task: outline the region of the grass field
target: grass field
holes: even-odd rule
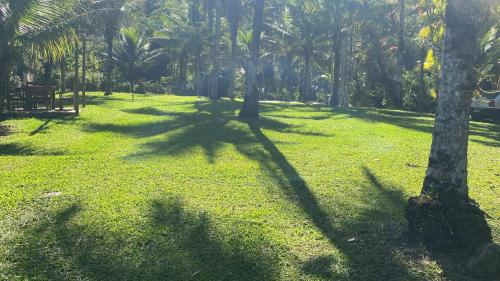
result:
[[[431,138],[432,118],[428,116],[405,112],[364,109],[334,110],[297,104],[265,103],[262,107],[262,120],[251,123],[240,122],[234,117],[242,104],[228,101],[211,102],[195,97],[158,96],[137,96],[133,102],[129,94],[119,94],[106,98],[95,92],[80,117],[54,120],[38,119],[9,120],[0,122],[0,280],[468,280],[462,265],[450,257],[431,256],[419,246],[408,243],[405,234],[404,208],[408,198],[419,193],[426,167]],[[496,242],[500,243],[500,126],[472,123],[469,162],[471,195],[488,215]]]

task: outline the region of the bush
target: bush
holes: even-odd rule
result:
[[[440,194],[439,197],[432,197],[425,195],[409,199],[409,203],[406,209],[406,216],[409,223],[409,228],[410,234],[423,242],[425,246],[431,250],[441,252],[459,252],[470,253],[477,249],[479,246],[492,241],[492,237],[491,230],[486,221],[485,214],[473,200],[463,198],[457,194],[450,193],[446,194]]]

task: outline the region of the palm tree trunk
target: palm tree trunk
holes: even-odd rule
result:
[[[5,61],[0,61],[0,112],[4,112],[6,104],[5,103],[8,98],[9,90],[9,85],[10,75],[9,64]]]
[[[303,83],[303,102],[307,103],[308,102],[310,101],[310,93],[309,95],[310,87],[310,57],[309,50],[306,50],[306,53],[304,59],[304,64]]]
[[[219,72],[220,68],[219,51],[220,45],[219,47],[221,32],[221,21],[222,13],[221,9],[222,9],[220,1],[216,0],[215,6],[216,12],[216,16],[215,27],[213,35],[213,43],[212,41],[213,47],[212,51],[213,61],[213,67],[211,77],[211,85],[209,91],[209,96],[211,100],[215,100],[219,99]]]
[[[64,108],[64,105],[63,100],[64,94],[66,91],[66,58],[67,57],[63,56],[60,63],[60,70],[61,74],[60,83],[60,90],[59,99],[60,105],[59,105],[61,112]]]
[[[230,26],[231,50],[231,59],[229,72],[230,72],[229,80],[228,97],[232,99],[234,98],[235,86],[235,73],[237,62],[238,47],[237,43],[238,35],[239,20],[240,20],[239,16],[241,7],[241,0],[231,0],[229,4],[230,5],[228,13],[228,18]]]
[[[7,40],[2,40],[0,47],[0,112],[4,112],[5,102],[8,98],[9,90],[10,73],[10,69],[9,46]]]
[[[426,95],[425,76],[425,60],[427,52],[426,48],[422,46],[421,55],[421,60],[419,72],[419,96],[417,99],[417,108],[420,112],[424,110],[422,103],[422,99],[424,99]]]
[[[202,95],[201,90],[201,71],[200,48],[197,48],[195,52],[196,52],[195,57],[194,68],[194,84],[196,95],[200,96]]]
[[[398,32],[398,51],[397,56],[398,64],[396,72],[396,77],[395,94],[393,104],[396,108],[402,108],[403,104],[403,85],[404,81],[403,80],[404,62],[405,36],[404,37],[405,31],[405,0],[399,0],[400,8],[400,16]]]
[[[113,40],[114,36],[113,32],[109,31],[107,31],[105,37],[106,37],[107,51],[107,59],[105,75],[105,95],[112,95],[112,82],[113,60]]]
[[[79,45],[77,40],[75,44],[74,57],[75,61],[74,66],[74,78],[73,99],[73,103],[76,117],[77,116],[79,115],[79,88],[80,84],[79,79]]]
[[[82,37],[82,83],[81,87],[82,93],[82,107],[85,108],[86,104],[86,83],[87,63],[87,38],[85,34],[83,34]]]
[[[188,49],[184,48],[181,53],[179,60],[179,83],[180,83],[179,87],[179,91],[181,95],[185,94],[186,87],[187,83],[187,71],[188,63],[187,50]]]
[[[467,170],[467,159],[469,120],[472,93],[476,86],[473,70],[473,66],[479,49],[477,42],[481,20],[480,5],[486,5],[481,1],[475,2],[466,0],[448,0],[445,19],[446,23],[442,63],[442,78],[437,108],[432,145],[428,167],[423,187],[422,194],[452,192],[468,198]]]
[[[250,56],[251,56],[248,66],[247,73],[247,86],[243,106],[239,114],[239,118],[258,118],[259,114],[258,91],[256,83],[257,73],[257,69],[259,61],[261,34],[263,29],[264,17],[264,0],[255,0],[254,5],[253,32],[253,36],[251,44]]]
[[[330,102],[330,106],[334,107],[338,107],[339,105],[339,95],[338,90],[339,92],[340,70],[340,66],[341,58],[340,49],[342,42],[341,30],[339,27],[335,35],[334,51],[334,55],[333,78],[333,84]]]
[[[348,40],[347,33],[342,32],[341,37],[343,38],[339,41],[341,42],[340,53],[341,58],[340,67],[340,77],[338,93],[339,99],[339,107],[347,107],[349,103],[348,92],[347,94],[348,74],[349,70],[347,60],[348,62]]]
[[[486,220],[486,215],[475,202],[471,201],[468,195],[467,170],[467,162],[469,118],[472,94],[477,85],[474,75],[474,66],[479,50],[478,39],[482,37],[480,25],[485,21],[484,16],[488,14],[487,9],[489,0],[448,0],[446,4],[445,21],[445,30],[442,59],[441,83],[434,128],[432,144],[427,171],[422,190],[421,196],[409,199],[405,214],[408,221],[409,232],[422,241],[431,251],[448,252],[452,251],[470,254],[483,245],[492,243],[492,232]],[[496,262],[484,260],[485,264],[484,268],[495,268]]]

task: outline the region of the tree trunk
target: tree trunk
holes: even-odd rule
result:
[[[402,108],[403,104],[403,82],[404,84],[403,77],[404,65],[405,35],[404,37],[405,31],[405,0],[400,0],[399,3],[400,6],[398,36],[398,47],[397,58],[398,64],[395,77],[396,82],[393,100],[393,105],[397,108]]]
[[[0,113],[4,111],[5,109],[5,102],[8,98],[9,90],[10,71],[8,62],[2,58],[0,58]]]
[[[396,94],[397,90],[394,84],[394,80],[390,76],[386,65],[383,51],[380,45],[380,36],[373,30],[369,30],[369,33],[372,40],[377,63],[380,71],[381,82],[388,96],[388,99],[394,102],[394,98],[398,95]]]
[[[49,57],[45,63],[44,66],[44,78],[43,78],[45,85],[49,86],[53,86],[53,62],[52,58]],[[53,92],[51,93],[51,97],[50,110],[55,109],[56,105],[55,104],[55,92]]]
[[[86,83],[87,63],[87,39],[86,34],[82,35],[82,83],[81,87],[82,93],[82,107],[85,108],[86,104]]]
[[[0,42],[0,112],[3,112],[5,108],[5,100],[7,100],[9,92],[10,70],[9,45],[7,40],[1,40],[4,42]]]
[[[338,93],[339,89],[340,73],[340,63],[341,59],[340,50],[342,43],[341,29],[339,27],[335,34],[335,39],[333,49],[334,54],[333,77],[333,83],[331,97],[330,102],[330,106],[334,107],[338,107],[339,105],[339,97]]]
[[[213,48],[212,52],[213,60],[213,67],[211,76],[211,80],[209,92],[209,97],[211,100],[215,100],[219,99],[219,72],[220,68],[219,53],[219,44],[221,33],[221,19],[222,13],[220,0],[216,0],[215,7],[216,11],[215,15],[216,19],[215,22],[215,26],[213,36]]]
[[[431,194],[449,192],[456,193],[468,199],[467,166],[468,135],[470,110],[472,94],[476,84],[473,71],[473,66],[479,50],[478,41],[480,34],[480,24],[486,12],[482,10],[482,5],[487,6],[483,1],[455,0],[447,0],[445,20],[446,24],[443,51],[440,95],[438,100],[431,152],[427,171],[423,187],[422,194]]]
[[[181,95],[184,95],[186,90],[187,80],[187,71],[188,63],[187,50],[184,48],[181,53],[179,60],[179,83],[180,83],[179,87],[179,91]]]
[[[107,30],[105,35],[106,39],[107,49],[107,59],[105,77],[105,95],[112,95],[112,82],[113,60],[113,44],[114,34],[111,30]]]
[[[348,63],[348,38],[346,32],[341,32],[341,38],[340,43],[341,41],[340,54],[341,57],[340,62],[340,78],[338,90],[338,95],[339,99],[338,104],[339,107],[347,107],[349,103],[349,99],[347,91],[348,81],[348,74],[349,70]]]
[[[43,82],[47,85],[51,85],[52,81],[53,67],[52,59],[50,57],[44,64],[44,69]]]
[[[426,91],[425,78],[425,62],[427,51],[425,47],[422,47],[421,54],[421,60],[419,74],[419,97],[417,97],[417,108],[419,111],[423,111],[424,107],[422,103],[422,99],[424,99],[426,95],[427,89]]]
[[[195,67],[194,74],[194,84],[196,95],[200,96],[202,95],[201,88],[201,67],[200,54],[201,52],[200,48],[197,48],[195,56],[194,69]]]
[[[263,29],[264,17],[264,8],[265,0],[254,0],[253,36],[251,44],[250,57],[247,72],[247,86],[243,106],[239,114],[239,118],[258,118],[259,116],[258,90],[256,85],[257,71],[259,60],[261,34]]]
[[[67,57],[63,56],[60,63],[60,70],[61,74],[60,81],[60,90],[59,99],[60,105],[59,105],[61,112],[64,108],[64,104],[63,102],[64,94],[66,91],[66,58]]]
[[[310,79],[309,81],[310,73],[310,55],[309,50],[306,50],[306,53],[304,57],[304,64],[303,79],[302,84],[303,82],[303,96],[302,101],[306,103],[310,101]]]
[[[230,5],[229,9],[228,18],[230,26],[231,48],[231,59],[229,72],[230,74],[229,78],[228,95],[229,98],[234,99],[235,85],[235,72],[237,63],[238,47],[237,43],[238,35],[238,30],[240,18],[241,0],[231,0],[229,4]]]
[[[74,80],[73,99],[73,103],[76,117],[77,116],[79,115],[79,89],[80,85],[79,78],[79,45],[77,40],[75,44],[74,57],[75,62],[74,65]]]

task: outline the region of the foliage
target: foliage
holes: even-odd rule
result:
[[[395,96],[400,82],[398,77],[401,67],[406,74],[402,82],[404,107],[410,110],[433,111],[434,103],[424,92],[438,95],[439,74],[444,28],[445,0],[405,0],[405,27],[403,56],[399,58],[399,25],[400,1],[372,0],[368,1],[350,0],[333,1],[315,0],[266,1],[264,32],[262,38],[262,53],[257,71],[257,87],[264,99],[328,103],[339,91],[340,75],[346,75],[345,88],[351,106],[395,107]],[[46,18],[38,22],[44,25],[52,20],[65,39],[38,44],[61,55],[65,53],[76,37],[69,22],[77,23],[91,39],[89,59],[98,58],[100,66],[89,69],[89,77],[96,77],[102,72],[106,81],[92,84],[97,85],[117,84],[131,80],[159,82],[162,77],[169,77],[172,90],[179,94],[206,95],[214,78],[213,69],[217,66],[219,79],[228,79],[229,95],[243,97],[250,53],[248,48],[252,38],[252,1],[220,2],[222,11],[216,12],[220,0],[173,1],[169,0],[149,0],[145,1],[117,0],[98,1],[88,6],[89,13],[98,12],[93,25],[71,20],[70,16],[57,17],[58,11],[71,9],[65,6],[93,0],[62,1],[58,0],[42,0],[42,4],[61,2]],[[489,31],[481,41],[483,53],[477,62],[478,92],[495,94],[498,88],[498,45],[498,23],[484,20],[485,29]],[[123,36],[139,36],[138,43],[143,43],[134,56],[126,46],[135,46]],[[220,40],[216,40],[213,33],[218,17],[222,17]],[[30,66],[40,77],[44,70],[30,57]],[[106,53],[111,52],[112,63],[97,55],[103,52],[105,40],[107,46]],[[346,57],[348,69],[344,74],[339,71],[341,57]],[[33,48],[19,37],[17,45],[29,50]],[[160,56],[139,55],[146,49],[151,53],[163,51]],[[119,34],[119,30],[136,30],[138,34]],[[340,48],[342,38],[348,46],[345,55]],[[8,10],[4,4],[0,14],[5,20]],[[492,8],[492,19],[498,18],[498,11]],[[23,72],[22,68],[16,65],[13,72]],[[214,55],[214,43],[218,45],[218,54]],[[226,89],[222,88],[218,95],[224,97]],[[39,53],[49,54],[42,49],[34,48]],[[56,70],[54,80],[62,76]],[[55,37],[59,32],[51,32]],[[98,26],[95,30],[89,26]]]

